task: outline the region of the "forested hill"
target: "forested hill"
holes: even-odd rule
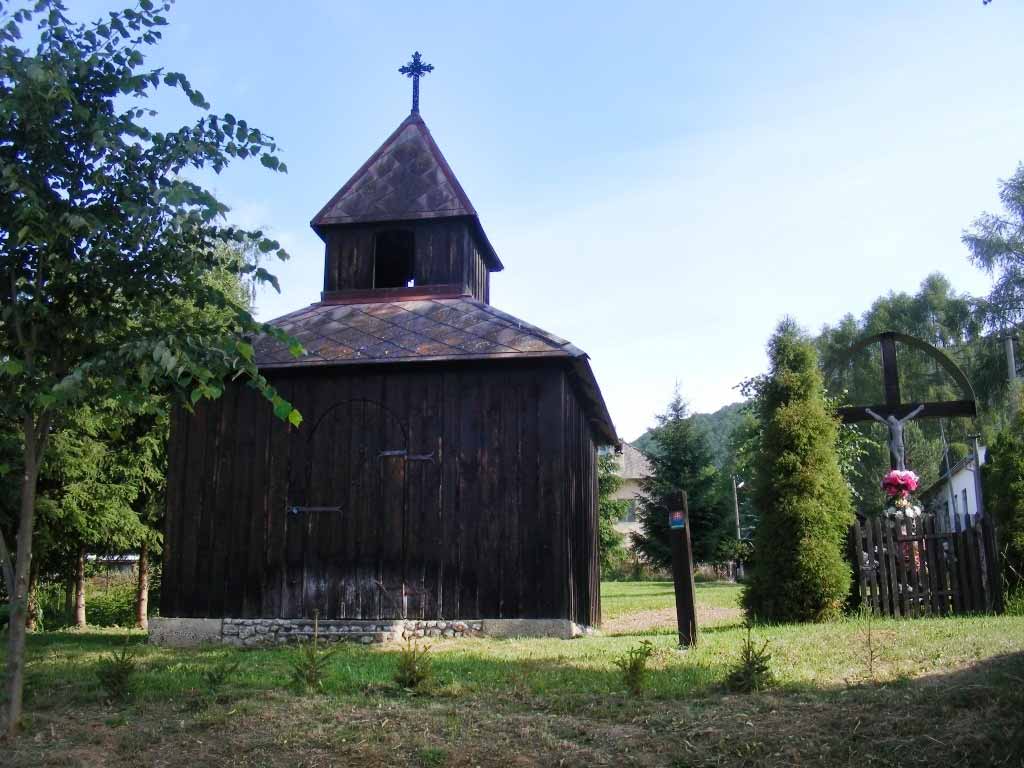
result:
[[[716,468],[722,468],[727,459],[729,439],[734,427],[738,424],[743,403],[738,402],[727,405],[712,413],[708,414],[701,413],[693,414],[690,419],[701,426],[707,435]],[[643,452],[656,451],[656,444],[653,437],[656,428],[650,428],[631,444]]]

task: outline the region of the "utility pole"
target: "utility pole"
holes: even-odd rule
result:
[[[732,480],[737,542],[742,543],[742,536],[739,505],[738,500],[738,489],[744,484],[741,482],[737,485],[737,477],[733,473]],[[737,556],[735,567],[735,576],[738,581],[744,577],[742,560]]]

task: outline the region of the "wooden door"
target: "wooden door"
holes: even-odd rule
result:
[[[407,424],[378,402],[362,399],[336,402],[325,409],[300,444],[295,446],[289,472],[285,569],[281,615],[287,617],[312,617],[315,610],[321,618],[384,619],[429,615],[433,602],[429,562],[436,558],[433,519],[439,513],[437,496],[430,490],[439,486],[439,437],[417,437],[415,451]]]

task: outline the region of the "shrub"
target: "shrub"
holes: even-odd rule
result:
[[[654,653],[654,647],[647,639],[614,660],[614,664],[621,670],[624,683],[629,691],[636,696],[641,696],[646,679],[648,662]]]
[[[323,689],[323,682],[330,658],[334,655],[337,649],[325,649],[320,647],[318,635],[318,620],[315,616],[313,637],[309,641],[299,644],[292,662],[292,682],[297,689],[304,691]]]
[[[1024,616],[1024,582],[1008,591],[1005,597],[1005,614],[1013,616]]]
[[[838,451],[838,422],[827,406],[814,345],[790,319],[782,322],[769,343],[770,373],[754,382],[755,397],[763,429],[754,484],[755,507],[762,513],[755,535],[753,565],[742,601],[752,619],[775,622],[828,620],[838,615],[850,590],[851,570],[843,555],[843,542],[853,518],[850,492],[841,472]]]
[[[424,768],[439,768],[447,763],[448,753],[444,748],[438,747],[424,747],[418,751],[419,764]]]
[[[235,676],[240,666],[239,662],[229,662],[225,660],[221,660],[212,667],[204,671],[203,676],[207,691],[212,696],[216,696],[227,682],[230,679]]]
[[[432,659],[429,655],[430,645],[425,645],[421,648],[411,640],[407,640],[406,645],[400,652],[398,658],[398,663],[393,679],[401,688],[412,691],[418,691],[433,678]]]
[[[109,700],[124,701],[130,696],[133,679],[137,671],[137,665],[134,654],[131,650],[127,640],[121,649],[101,659],[97,665],[96,674],[100,684]]]
[[[125,580],[103,588],[97,588],[99,585],[90,585],[86,591],[87,622],[93,626],[108,626],[131,627],[135,625],[136,584],[132,581]]]
[[[991,450],[991,461],[983,471],[985,486],[986,505],[995,519],[1003,552],[1004,578],[1010,591],[1024,584],[1024,407],[1021,407],[1013,420],[998,436]]]
[[[747,635],[743,645],[740,658],[736,664],[730,671],[726,679],[725,685],[731,691],[739,693],[747,693],[763,690],[775,685],[775,679],[770,667],[771,655],[767,653],[768,640],[765,640],[759,649],[751,638],[751,627],[748,622],[747,629]]]
[[[623,481],[617,472],[616,460],[612,453],[598,455],[598,539],[600,558],[601,575],[614,572],[628,556],[624,546],[624,536],[615,529],[615,525],[627,511],[630,501],[623,499],[616,499],[612,496],[620,489]]]

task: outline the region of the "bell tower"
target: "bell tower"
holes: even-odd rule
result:
[[[504,268],[480,224],[479,217],[419,114],[419,78],[434,69],[415,53],[411,62],[398,70],[413,79],[413,110],[381,146],[315,216],[310,224],[325,243],[324,301],[413,298],[418,296],[471,295],[478,300],[489,304],[489,275]]]

